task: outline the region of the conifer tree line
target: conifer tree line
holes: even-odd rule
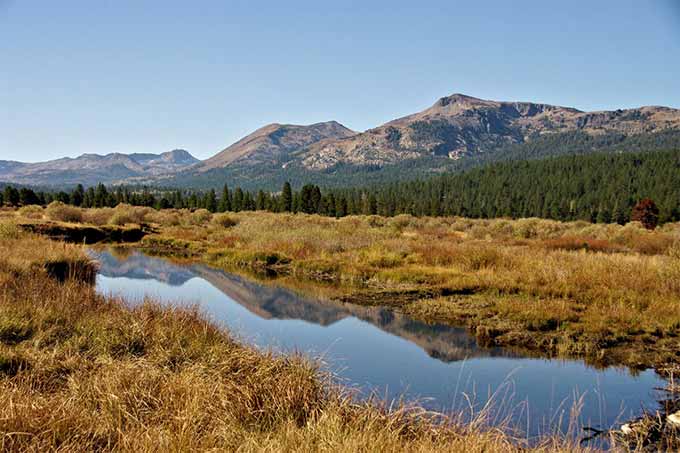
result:
[[[421,180],[405,181],[360,188],[324,189],[309,183],[295,191],[287,181],[277,193],[259,191],[253,193],[225,185],[219,190],[200,191],[129,187],[108,188],[102,184],[85,189],[81,184],[69,192],[36,192],[31,189],[6,186],[0,195],[0,203],[16,206],[35,204],[46,205],[55,200],[81,207],[113,207],[120,203],[161,208],[207,209],[212,212],[232,212],[258,210],[277,212],[299,212],[339,217],[358,214],[391,216],[402,214],[438,216],[453,215],[477,218],[510,217],[540,217],[561,220],[582,220],[605,223],[624,223],[630,220],[632,207],[643,198],[651,198],[659,207],[659,222],[680,221],[680,151],[566,156],[541,160],[498,163],[456,174],[446,174]]]

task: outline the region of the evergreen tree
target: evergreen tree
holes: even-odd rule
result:
[[[237,187],[234,192],[232,206],[232,208],[234,212],[238,212],[244,209],[244,205],[243,203],[244,199],[244,195],[243,190],[239,187]]]
[[[78,184],[77,186],[72,192],[70,196],[70,204],[79,207],[83,204],[85,193],[85,192],[84,188],[82,184]]]
[[[612,212],[612,216],[611,221],[620,225],[624,225],[627,221],[625,212],[622,208],[622,203],[620,203],[617,199],[617,201],[614,206],[614,208]]]
[[[213,213],[217,211],[217,201],[216,194],[214,189],[211,189],[206,193],[204,205],[205,203],[205,209],[206,209]]]
[[[7,186],[4,190],[4,202],[9,205],[14,206],[18,206],[20,201],[19,191],[15,188],[11,186]]]
[[[287,180],[283,185],[281,197],[282,211],[287,212],[293,212],[293,198],[292,191],[290,183]]]
[[[108,192],[106,188],[103,184],[99,183],[95,189],[94,200],[94,207],[103,207],[108,205]]]
[[[227,184],[224,184],[219,203],[219,212],[226,212],[232,210],[232,204],[231,195]]]
[[[84,199],[83,202],[83,207],[90,208],[95,206],[95,192],[93,187],[89,187],[85,193]]]
[[[31,205],[39,204],[39,200],[37,196],[34,191],[28,188],[21,188],[19,191],[19,201],[22,206]]]
[[[259,190],[257,194],[256,203],[256,209],[259,210],[263,210],[267,209],[266,196],[264,191],[263,190]]]

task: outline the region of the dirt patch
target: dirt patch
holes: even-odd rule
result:
[[[147,225],[131,226],[113,226],[109,225],[101,226],[73,225],[48,222],[50,223],[27,223],[19,225],[23,230],[34,233],[44,235],[54,240],[59,240],[72,243],[87,244],[92,244],[104,242],[115,243],[126,243],[137,242],[153,231]]]
[[[361,305],[399,307],[424,299],[430,299],[442,296],[445,290],[438,288],[432,288],[430,289],[417,289],[403,290],[381,291],[357,291],[337,298],[340,302],[351,303]]]

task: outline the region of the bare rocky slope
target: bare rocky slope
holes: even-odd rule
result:
[[[624,110],[593,112],[583,112],[572,108],[525,102],[501,102],[484,100],[460,94],[455,94],[440,99],[432,106],[424,111],[394,120],[376,128],[344,139],[316,143],[301,151],[298,156],[305,168],[312,170],[324,170],[338,164],[382,166],[428,155],[457,159],[491,151],[509,145],[527,142],[546,134],[555,134],[578,131],[591,135],[614,133],[629,135],[654,132],[669,129],[680,129],[680,110],[663,107],[646,107]]]
[[[233,164],[246,163],[253,165],[276,162],[282,159],[287,160],[290,153],[322,140],[337,140],[356,135],[356,133],[335,121],[329,121],[305,126],[281,124],[270,124],[259,129],[223,150],[219,153],[203,162],[195,171],[201,172]]]

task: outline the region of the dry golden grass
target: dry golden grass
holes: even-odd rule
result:
[[[162,244],[167,251],[173,246],[219,267],[241,266],[259,270],[267,268],[299,278],[338,283],[349,296],[358,292],[379,291],[434,290],[455,296],[411,303],[403,308],[429,321],[469,322],[471,327],[501,332],[492,340],[501,345],[519,341],[524,345],[577,355],[588,354],[592,359],[622,361],[633,366],[653,365],[672,356],[679,348],[672,339],[680,333],[680,264],[677,251],[680,240],[680,227],[672,223],[650,233],[635,222],[624,226],[577,222],[565,223],[539,219],[503,220],[478,220],[455,218],[415,218],[407,215],[388,218],[358,216],[335,219],[318,216],[258,213],[228,214],[235,224],[224,227],[217,222],[198,224],[188,219],[144,240],[152,249]],[[647,343],[642,353],[608,355],[601,352],[613,347],[636,344],[641,348]],[[525,332],[532,332],[541,340],[526,345]],[[476,303],[473,294],[484,298],[489,303]],[[665,354],[654,356],[657,345]],[[441,305],[436,311],[431,309],[433,304]],[[444,303],[453,298],[455,303]]]
[[[62,283],[39,271],[46,256],[85,260],[80,246],[48,243],[5,226],[0,241],[0,276],[11,273],[11,278],[0,278],[0,445],[3,451],[234,451],[468,451],[472,452],[559,451],[586,451],[578,446],[551,436],[527,450],[522,442],[486,425],[484,416],[466,425],[412,408],[384,408],[378,401],[357,403],[320,373],[314,364],[299,357],[273,355],[241,345],[193,311],[166,309],[150,302],[131,308],[124,301],[105,298],[96,294],[91,286],[71,277]],[[18,268],[10,260],[10,249],[27,253]],[[26,241],[39,241],[45,252],[30,252]]]
[[[55,200],[54,202],[50,203],[45,210],[45,214],[52,220],[68,222],[81,222],[83,219],[82,211],[76,207],[71,206]]]
[[[29,273],[43,273],[62,280],[68,277],[75,277],[89,281],[93,279],[96,271],[94,263],[86,257],[80,248],[64,243],[52,241],[38,235],[25,233],[11,221],[0,220],[0,274],[4,271],[5,276]]]
[[[43,218],[44,214],[44,210],[41,206],[35,205],[28,205],[20,208],[18,211],[19,216],[30,219],[38,220]]]
[[[455,218],[353,216],[337,219],[313,215],[248,212],[212,215],[206,211],[171,210],[157,211],[123,205],[117,209],[81,210],[83,219],[100,216],[121,212],[116,222],[152,222],[160,233],[145,237],[141,245],[157,252],[197,259],[228,269],[238,267],[322,283],[336,283],[332,295],[344,295],[361,304],[367,292],[385,292],[391,296],[400,291],[422,291],[427,300],[391,299],[386,301],[426,320],[469,324],[473,330],[495,331],[495,344],[520,344],[553,353],[589,355],[592,360],[622,362],[636,367],[659,364],[680,352],[680,345],[673,339],[680,335],[680,224],[669,224],[650,232],[634,222],[624,226],[530,219],[510,220],[480,220]],[[634,347],[635,353],[603,353],[619,346]],[[533,332],[531,345],[526,338],[527,331]],[[369,298],[371,303],[379,303],[379,296]],[[554,306],[563,307],[554,317]],[[528,302],[517,303],[513,296]]]

